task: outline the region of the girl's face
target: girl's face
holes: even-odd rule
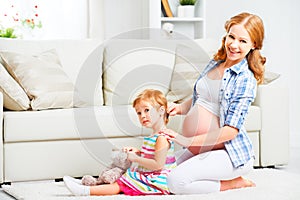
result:
[[[140,122],[142,126],[144,126],[148,128],[153,128],[160,123],[160,119],[162,119],[161,114],[156,108],[152,106],[152,104],[146,101],[140,101],[135,107],[136,112],[138,116]]]
[[[229,30],[226,37],[225,44],[226,51],[227,55],[226,61],[230,61],[234,64],[240,63],[239,62],[243,59],[244,59],[251,49],[254,48],[254,44],[253,44],[249,35],[247,31],[244,27],[245,26],[241,25],[237,24],[238,25],[233,25]]]

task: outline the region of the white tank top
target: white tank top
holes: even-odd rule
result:
[[[220,108],[219,101],[219,93],[221,81],[221,79],[219,80],[214,80],[209,78],[206,73],[206,75],[204,77],[197,82],[196,89],[197,97],[196,104],[198,104],[202,106],[206,109],[214,114],[214,115],[219,116],[219,106]]]

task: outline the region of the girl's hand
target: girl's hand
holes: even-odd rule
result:
[[[174,131],[170,129],[166,129],[159,132],[160,133],[166,135],[169,140],[170,138],[170,140],[175,142],[182,146],[187,147],[189,147],[191,145],[192,141],[192,137],[190,138],[185,137]]]
[[[168,105],[167,112],[170,116],[174,116],[179,113],[180,113],[180,104],[177,104],[172,102],[168,102]]]
[[[136,154],[140,154],[140,150],[138,148],[132,147],[123,147],[122,151],[126,153],[127,153],[131,152]]]

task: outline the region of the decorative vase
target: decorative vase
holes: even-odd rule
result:
[[[191,5],[187,5],[181,6],[181,5],[177,7],[177,17],[181,17],[190,18],[194,17],[194,10],[195,6]]]

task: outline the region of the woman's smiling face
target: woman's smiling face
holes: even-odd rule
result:
[[[226,61],[229,61],[234,63],[232,64],[236,64],[238,63],[243,59],[244,59],[251,49],[255,48],[253,43],[247,31],[242,24],[237,24],[237,25],[233,25],[229,30],[226,36],[225,45],[227,56]]]

